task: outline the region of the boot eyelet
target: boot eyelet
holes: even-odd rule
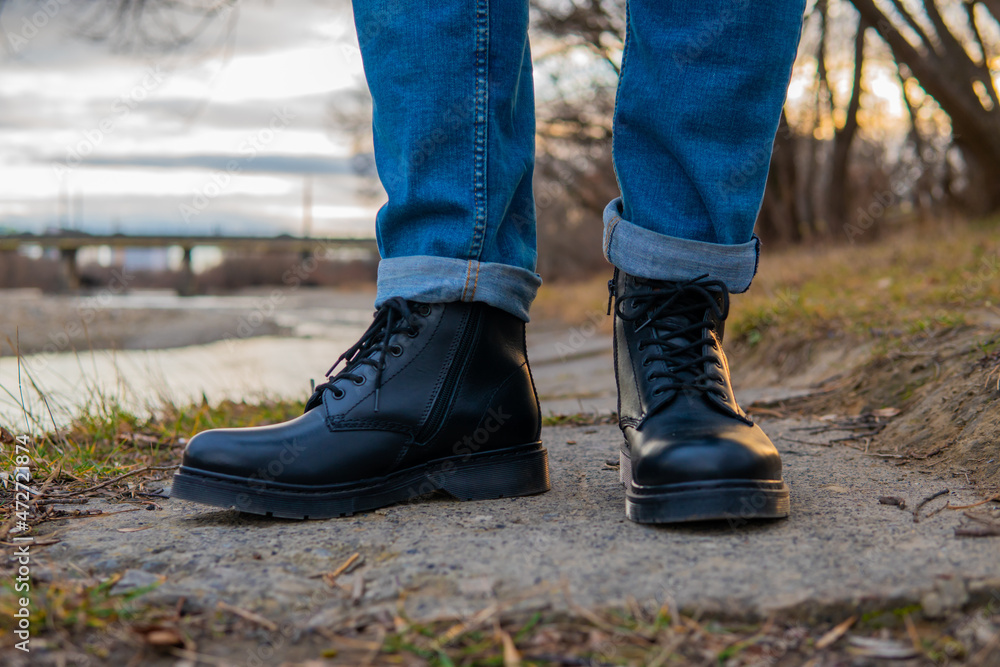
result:
[[[647,367],[650,365],[651,361],[651,360],[647,358],[642,361],[642,367]]]
[[[332,390],[332,392],[334,400],[339,400],[343,398],[346,394],[347,393],[342,390],[336,389],[337,390]]]
[[[430,305],[426,304],[419,304],[416,309],[418,314],[424,317],[426,317],[430,315],[432,311]]]
[[[403,352],[403,348],[398,345],[393,345],[389,347],[389,352],[392,356],[397,357],[401,356]]]
[[[366,383],[366,378],[362,376],[357,376],[352,380],[355,385],[360,386]]]
[[[723,369],[723,366],[721,362],[717,360],[713,362],[719,369]]]
[[[419,334],[419,329],[415,328],[411,329],[413,330],[407,331],[405,335],[410,338],[416,338]]]

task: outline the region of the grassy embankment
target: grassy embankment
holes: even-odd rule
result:
[[[944,338],[958,330],[985,333],[1000,320],[1000,229],[995,225],[964,226],[949,233],[937,231],[933,237],[910,235],[875,244],[770,253],[765,251],[756,283],[747,294],[734,296],[726,336],[735,367],[746,359],[751,363],[783,363],[798,350],[824,344],[845,350],[868,346],[873,362],[911,353],[927,339]],[[175,462],[183,439],[204,428],[269,423],[301,414],[302,404],[296,402],[255,405],[228,402],[220,405],[168,406],[156,417],[138,417],[98,395],[70,428],[34,439],[34,479],[46,479],[59,469],[55,483],[90,484],[146,466],[161,466]],[[557,319],[569,325],[586,322],[592,313],[606,309],[606,276],[599,276],[590,281],[569,285],[544,285],[538,297],[535,319],[543,321]],[[907,384],[894,395],[878,396],[875,407],[886,407],[912,399],[916,387]],[[980,340],[971,357],[995,359],[1000,336]],[[0,456],[0,469],[11,469],[13,449],[6,446]],[[43,425],[48,416],[36,413],[32,418]],[[7,440],[18,425],[6,424]]]

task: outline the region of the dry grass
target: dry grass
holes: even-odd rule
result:
[[[993,220],[902,232],[877,243],[763,251],[758,274],[749,292],[734,296],[727,328],[730,342],[753,344],[787,338],[815,340],[834,337],[847,341],[897,337],[1000,317],[1000,224]],[[606,310],[608,272],[585,281],[544,283],[533,308],[533,318],[577,325]]]
[[[570,604],[570,611],[556,612],[544,605],[539,611],[513,612],[496,603],[471,616],[418,622],[407,618],[401,598],[395,607],[384,607],[305,634],[253,612],[222,604],[214,609],[188,610],[183,604],[152,609],[138,603],[147,588],[115,593],[116,576],[102,581],[86,578],[51,583],[31,608],[37,664],[86,664],[88,656],[107,664],[174,665],[178,658],[196,659],[198,664],[241,665],[248,656],[265,656],[261,664],[309,667],[332,665],[492,666],[651,665],[797,665],[882,664],[882,659],[895,659],[899,665],[988,665],[1000,634],[1000,615],[990,606],[973,609],[943,621],[924,621],[916,605],[864,613],[845,611],[830,620],[805,622],[788,619],[744,622],[691,616],[661,605],[629,601],[626,605],[587,610]],[[11,617],[13,601],[5,589],[0,600],[0,619]],[[1,646],[10,643],[8,623],[3,620]]]
[[[111,399],[101,399],[88,406],[65,428],[29,437],[31,484],[35,489],[46,488],[37,498],[32,516],[33,525],[65,516],[65,510],[53,510],[47,503],[52,501],[99,497],[126,502],[148,502],[147,485],[169,474],[180,458],[184,445],[193,434],[210,428],[259,425],[286,421],[302,413],[302,402],[277,402],[260,404],[226,401],[214,406],[205,403],[184,407],[167,405],[155,416],[139,418]],[[0,541],[6,539],[15,508],[14,486],[11,482],[0,489]],[[15,436],[10,427],[0,426],[0,471],[14,471],[18,450],[13,445]]]
[[[791,336],[812,339],[838,337],[847,340],[872,340],[940,330],[1000,316],[1000,225],[993,221],[898,234],[875,245],[835,246],[831,248],[763,254],[759,275],[748,294],[734,298],[729,330],[737,339],[752,345],[771,339]]]

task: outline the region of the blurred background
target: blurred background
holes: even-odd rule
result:
[[[0,92],[0,233],[123,235],[372,238],[374,214],[384,199],[371,158],[370,106],[348,1],[219,0],[0,0],[4,47]],[[947,224],[956,217],[985,217],[1000,209],[1000,113],[996,79],[1000,61],[1000,0],[811,0],[773,158],[748,164],[748,170],[771,169],[757,230],[768,246],[868,242],[903,225]],[[610,123],[624,27],[624,4],[615,0],[534,1],[532,26],[539,118],[537,180],[541,274],[548,280],[579,277],[605,268],[598,242],[602,207],[617,193],[611,162]],[[132,286],[174,287],[200,292],[279,281],[289,261],[231,247],[196,246],[187,249],[194,281],[185,282],[185,247],[81,247],[75,259],[83,286],[108,283],[115,265],[140,273]],[[66,289],[57,248],[7,244],[0,286]],[[327,247],[330,266],[309,275],[316,285],[373,279],[375,258],[368,245]]]
[[[371,107],[348,0],[0,0],[3,49],[0,80],[0,356],[35,353],[70,374],[80,349],[148,350],[227,342],[232,363],[216,370],[219,386],[248,375],[274,392],[298,395],[316,357],[304,354],[301,341],[323,336],[320,358],[334,357],[369,320],[375,279],[374,215],[385,199],[372,159]],[[990,262],[1000,201],[1000,0],[811,0],[772,159],[748,159],[744,176],[770,169],[757,227],[768,258],[731,335],[753,345],[781,316],[800,338],[855,326],[855,334],[956,323],[973,303],[990,307],[1000,261]],[[531,20],[538,121],[535,187],[539,222],[539,271],[546,281],[535,310],[538,320],[559,319],[562,345],[572,338],[568,324],[588,332],[571,351],[604,345],[602,284],[608,267],[600,251],[601,211],[617,193],[611,158],[611,115],[623,44],[624,2],[617,0],[533,0]],[[832,305],[853,278],[859,280],[857,294],[875,288],[901,303],[924,300],[928,311],[887,322],[884,303]],[[177,355],[136,376],[177,375],[189,390],[226,352],[208,348],[181,374]],[[919,255],[927,239],[952,238],[954,260],[905,293],[895,287],[935,261]],[[302,362],[265,381],[245,359],[289,354]],[[910,266],[889,254],[859,254],[859,249],[905,243]],[[235,344],[270,335],[288,339],[252,353]],[[708,30],[680,56],[695,58],[713,37]],[[940,303],[958,303],[963,313],[932,311]],[[990,232],[953,237],[972,223]],[[602,393],[610,396],[611,378],[602,376]],[[967,287],[972,274],[983,276],[975,290]],[[0,377],[17,369],[0,361]],[[121,356],[106,373],[121,373]]]

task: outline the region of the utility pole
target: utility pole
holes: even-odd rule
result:
[[[312,233],[312,227],[313,221],[312,210],[313,188],[311,174],[304,175],[302,209],[303,219],[302,234],[303,238],[309,238]]]

